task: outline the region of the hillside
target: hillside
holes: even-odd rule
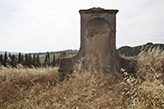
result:
[[[58,54],[59,54],[65,51],[67,53],[65,54],[74,55],[78,53],[78,50],[74,50],[70,49],[68,50],[56,51],[52,51],[48,52],[51,54],[49,55]],[[37,55],[35,54],[42,55],[46,55],[48,53],[46,52],[41,52],[37,53],[31,53],[32,55],[34,54]]]
[[[131,57],[137,56],[141,51],[145,50],[147,52],[150,48],[154,48],[159,46],[159,47],[163,52],[164,48],[164,44],[155,44],[148,42],[150,43],[148,43],[141,45],[132,47],[128,46],[123,46],[118,49],[117,50],[118,54],[121,55]],[[55,54],[57,59],[59,58],[60,54],[61,53],[64,51],[58,51],[56,52],[50,52],[50,59],[52,62],[53,56],[53,54]],[[65,51],[67,55],[67,56],[72,55],[76,55],[78,52],[78,50],[65,50]],[[41,63],[43,63],[45,58],[46,52],[44,53],[39,53],[40,57]]]
[[[163,52],[164,48],[164,44],[158,44],[149,43],[145,44],[138,46],[133,47],[127,46],[120,47],[118,50],[117,48],[118,54],[126,56],[137,56],[141,51],[145,50],[147,52],[150,48],[154,48],[159,46],[159,47]]]
[[[159,45],[159,47],[163,52],[164,48],[164,44],[154,44],[150,42],[142,45],[132,47],[128,46],[123,46],[118,49],[117,50],[119,55],[128,56],[128,57],[131,56],[129,57],[133,56],[137,56],[140,52],[144,50],[146,51],[151,48],[158,47]],[[52,51],[48,52],[50,53],[50,61],[52,61],[54,53],[56,57],[57,60],[59,58],[60,54],[61,53],[65,51],[67,55],[68,56],[72,55],[76,55],[78,52],[78,50],[70,50],[72,49],[68,50],[56,51]],[[38,52],[40,53],[31,53],[31,55],[35,55],[33,54],[37,55],[37,54],[41,57],[40,58],[41,63],[44,63],[45,58],[45,54],[46,56],[47,52]],[[15,55],[18,56],[18,53],[16,52],[7,52],[9,55],[9,53],[13,54],[17,54]],[[3,56],[5,52],[4,51],[0,51],[0,55],[1,53],[2,55]],[[23,54],[25,54],[24,52]],[[28,52],[27,54],[29,54]]]

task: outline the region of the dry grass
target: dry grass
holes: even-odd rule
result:
[[[58,82],[57,70],[53,68],[48,68],[28,69],[22,68],[18,69],[8,68],[1,67],[0,72],[0,108],[15,109],[13,108],[20,109],[55,109],[102,109],[106,108],[111,109],[115,108],[120,109],[146,109],[150,108],[155,109],[160,109],[164,108],[164,52],[162,52],[158,49],[154,50],[147,53],[143,52],[138,56],[138,64],[134,75],[130,75],[125,71],[122,70],[122,73],[117,72],[113,73],[104,74],[102,69],[96,69],[88,71],[81,72],[77,71],[70,75],[69,80],[66,79],[62,82]]]
[[[57,69],[51,68],[40,68],[36,69],[24,68],[17,68],[19,69],[13,68],[6,68],[1,66],[0,69],[0,108],[4,109],[7,108],[18,108],[20,105],[22,103],[35,98],[42,93],[46,92],[56,85],[59,79],[57,75]]]
[[[138,67],[136,70],[136,78],[137,76],[136,82],[132,88],[134,92],[135,89],[134,95],[133,93],[132,98],[131,100],[134,101],[136,101],[131,104],[134,108],[134,106],[138,108],[158,108],[163,109],[164,107],[164,51],[162,51],[158,48],[155,48],[151,50],[150,48],[146,54],[145,52],[141,52],[138,57]]]

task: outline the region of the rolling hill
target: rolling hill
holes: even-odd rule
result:
[[[131,57],[136,56],[143,50],[147,51],[148,49],[156,47],[160,46],[158,47],[162,50],[164,50],[164,44],[154,44],[151,42],[141,45],[132,47],[130,46],[123,46],[117,49],[118,54],[126,56],[130,56]],[[50,57],[51,59],[54,54],[56,55],[56,59],[57,58],[61,55],[59,54],[65,51],[67,55],[67,56],[72,55],[76,55],[78,52],[78,50],[74,50],[68,49],[70,50],[56,51],[52,51],[48,52],[50,53]],[[43,62],[46,54],[48,53],[46,52],[41,52],[37,53],[31,53],[31,55],[38,54],[39,54],[40,58],[41,58],[41,62]],[[0,51],[0,54],[4,55],[5,51]],[[13,54],[17,54],[19,53],[13,52],[6,52],[9,53]],[[24,52],[23,54],[25,54]]]
[[[140,53],[140,52],[144,50],[147,51],[150,49],[157,47],[158,47],[162,50],[164,50],[164,44],[154,44],[151,42],[141,45],[133,47],[127,46],[119,47],[121,48],[117,49],[118,54],[126,56],[133,56],[131,57],[136,56]]]

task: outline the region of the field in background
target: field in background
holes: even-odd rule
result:
[[[43,64],[45,61],[45,56],[47,55],[40,55],[39,58],[40,58],[40,62]],[[60,57],[60,53],[56,54],[55,55],[55,59],[58,59]],[[50,64],[53,60],[53,55],[50,55]]]
[[[138,64],[134,72],[128,72],[123,69],[119,72],[105,74],[103,69],[96,68],[89,71],[85,71],[81,72],[80,65],[79,66],[79,70],[72,73],[72,75],[68,75],[70,80],[65,79],[63,82],[59,82],[59,78],[57,68],[39,68],[35,69],[25,68],[7,68],[0,66],[0,108],[13,109],[44,109],[51,109],[55,108],[60,109],[70,108],[77,109],[85,109],[83,108],[92,109],[100,109],[107,108],[111,109],[115,108],[124,109],[146,109],[151,108],[156,109],[160,109],[164,108],[164,52],[158,49],[154,49],[147,52],[142,52],[137,56]]]
[[[45,56],[47,55],[40,55],[39,58],[40,58],[40,62],[43,64],[45,61]],[[60,53],[56,53],[58,54],[55,54],[55,60],[59,58],[60,57]],[[53,60],[53,54],[50,54],[50,64]],[[70,57],[74,55],[71,54],[66,54],[66,57]]]

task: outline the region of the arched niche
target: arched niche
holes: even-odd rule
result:
[[[110,30],[110,25],[109,24],[105,19],[101,18],[95,18],[93,19],[92,19],[88,22],[86,26],[85,35],[87,38],[91,38],[97,35],[103,35],[109,32]]]
[[[106,51],[109,51],[109,47],[110,43],[109,45],[110,35],[110,25],[105,19],[97,17],[98,18],[94,18],[89,21],[88,22],[85,29],[85,33],[86,49],[86,55],[90,55],[92,54],[94,56],[100,55],[103,56],[107,54]]]

